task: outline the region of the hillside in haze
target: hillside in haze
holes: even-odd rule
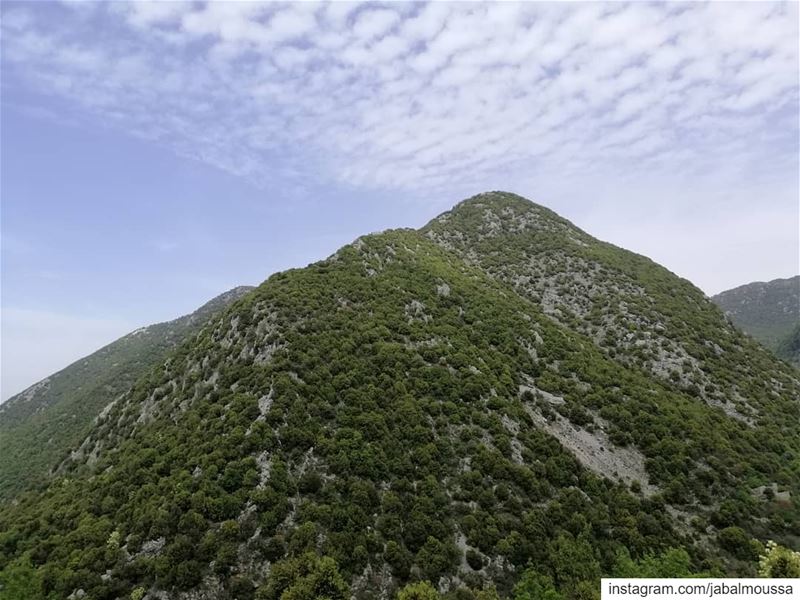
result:
[[[318,263],[274,275],[219,314],[150,369],[106,407],[47,488],[19,495],[0,512],[0,578],[26,577],[28,598],[77,596],[79,589],[93,599],[133,598],[234,599],[388,598],[409,582],[425,581],[454,599],[489,598],[488,585],[505,598],[523,590],[570,599],[597,598],[601,575],[638,572],[634,566],[663,556],[675,575],[703,572],[750,575],[767,539],[797,548],[800,535],[800,378],[797,372],[733,326],[701,290],[648,259],[597,240],[549,210],[513,194],[493,192],[469,198],[419,230],[394,230],[362,237]]]
[[[45,480],[49,471],[73,449],[89,431],[92,422],[106,406],[124,392],[140,377],[165,358],[168,353],[198,331],[205,323],[253,288],[242,286],[221,294],[190,314],[171,321],[140,328],[28,388],[0,405],[0,501]]]
[[[786,279],[778,279],[768,282],[756,282],[737,287],[714,296],[712,300],[726,313],[737,326],[785,360],[800,366],[800,276]]]

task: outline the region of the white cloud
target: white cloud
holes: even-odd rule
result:
[[[648,255],[713,292],[751,280],[790,275],[798,270],[798,3],[553,3],[507,2],[358,3],[160,2],[100,3],[70,2],[67,8],[41,3],[2,5],[4,107],[44,119],[83,124],[95,121],[246,179],[262,188],[336,185],[357,190],[397,190],[441,207],[485,189],[511,189],[554,208],[597,236]],[[134,328],[124,321],[9,308],[2,312],[3,347],[15,350],[2,356],[3,398]],[[11,93],[24,86],[59,100],[51,105],[24,107]],[[164,254],[178,248],[173,241],[157,239],[145,245]],[[5,238],[4,252],[30,252],[21,241]],[[208,290],[219,291],[218,282],[208,281]]]
[[[732,5],[709,4],[373,3],[147,2],[94,6],[90,20],[78,9],[57,19],[33,5],[4,12],[4,63],[48,93],[63,97],[114,126],[262,185],[292,173],[300,186],[310,181],[423,192],[457,188],[467,193],[487,186],[502,174],[507,181],[539,172],[562,178],[587,166],[622,178],[630,168],[667,171],[685,167],[730,176],[732,161],[753,169],[781,163],[797,134],[798,5],[763,3]],[[98,19],[116,28],[118,36],[99,35]],[[782,141],[764,137],[765,127]]]
[[[384,35],[388,32],[398,23],[400,16],[394,10],[384,9],[368,9],[362,11],[357,17],[352,27],[352,31],[357,37],[368,41],[380,36]]]
[[[344,28],[350,15],[358,8],[359,4],[356,2],[339,1],[335,2],[329,2],[325,4],[324,14],[325,18],[333,28],[340,29]]]
[[[298,8],[293,5],[289,5],[293,7],[279,11],[269,22],[269,31],[266,38],[258,40],[263,46],[268,46],[272,43],[295,39],[300,37],[308,33],[314,29],[316,24],[314,13],[306,9]],[[302,7],[302,3],[297,6]]]
[[[189,10],[189,3],[155,0],[141,0],[136,2],[122,3],[114,3],[114,9],[122,11],[132,25],[145,28],[150,26],[168,24],[178,21],[183,14]]]

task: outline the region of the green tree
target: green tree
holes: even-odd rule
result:
[[[701,575],[692,572],[690,555],[683,549],[670,549],[658,555],[647,554],[641,559],[634,561],[627,550],[627,548],[619,551],[616,557],[612,572],[615,577],[628,578],[678,578]]]
[[[564,600],[564,596],[555,589],[552,579],[548,576],[540,574],[534,568],[529,568],[524,571],[520,580],[514,588],[514,600]]]
[[[337,563],[332,557],[320,557],[312,553],[307,553],[297,558],[290,558],[273,565],[269,582],[260,588],[256,594],[257,600],[347,600],[349,596],[349,587],[339,572]]]
[[[28,555],[24,555],[6,567],[0,573],[0,597],[4,600],[38,600],[43,598],[41,577],[39,573],[32,565]]]
[[[500,600],[499,594],[493,584],[488,584],[482,589],[474,593],[475,600]]]
[[[443,542],[432,536],[428,536],[427,540],[423,546],[417,554],[416,563],[421,566],[427,576],[432,579],[437,578],[454,566],[458,558],[458,550],[449,542]]]
[[[556,581],[559,587],[566,586],[582,581],[595,581],[600,579],[600,567],[595,557],[591,544],[582,533],[577,539],[567,533],[562,533],[551,545],[551,553]]]
[[[724,529],[719,532],[718,539],[721,546],[730,552],[735,556],[743,560],[755,560],[759,555],[760,544],[756,541],[751,539],[740,527],[732,526]]]
[[[800,552],[795,552],[777,544],[773,541],[768,541],[765,553],[760,558],[758,572],[760,577],[779,578],[800,578]]]
[[[440,600],[441,597],[437,590],[427,581],[422,581],[420,582],[412,583],[407,585],[398,592],[397,600]]]

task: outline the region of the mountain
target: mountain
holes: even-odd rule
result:
[[[242,286],[221,294],[190,314],[171,321],[140,328],[39,382],[0,405],[0,487],[0,501],[20,491],[45,481],[51,468],[66,457],[69,453],[89,432],[93,422],[105,407],[127,390],[140,377],[162,361],[171,351],[200,330],[203,325],[253,288]]]
[[[726,313],[737,326],[787,361],[800,365],[800,307],[800,276],[786,279],[778,279],[768,282],[756,282],[737,287],[714,296],[712,300]]]
[[[768,375],[775,367],[774,362],[731,326],[698,288],[644,257],[595,239],[551,211],[510,194],[484,194],[435,219],[421,231],[429,238],[495,278],[513,287],[518,294],[534,302],[553,320],[588,337],[601,352],[618,363],[644,372],[647,376],[696,397],[743,421],[751,420],[762,409],[770,410],[769,390],[778,391]]]
[[[490,598],[489,584],[506,597],[515,585],[542,590],[549,586],[564,598],[597,598],[600,575],[628,571],[620,565],[664,555],[697,572],[752,574],[761,543],[769,538],[796,547],[800,538],[800,381],[797,372],[736,329],[700,290],[646,258],[598,241],[551,211],[510,193],[494,192],[471,197],[419,230],[395,230],[362,237],[322,262],[276,274],[216,317],[141,378],[103,413],[46,490],[20,495],[0,512],[0,581],[27,580],[26,597],[142,598],[300,600],[315,598],[387,598],[406,583],[424,579],[455,598]]]
[[[800,367],[800,323],[798,323],[789,334],[784,337],[779,341],[775,351],[776,355],[785,360]]]

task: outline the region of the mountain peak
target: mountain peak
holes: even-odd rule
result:
[[[466,251],[487,240],[510,236],[515,239],[532,233],[538,242],[554,248],[563,245],[585,245],[597,241],[552,210],[513,193],[500,191],[483,192],[465,200],[435,218],[421,229],[424,234],[451,250],[458,248]]]
[[[293,596],[310,578],[294,585],[286,576],[304,577],[303,557],[324,557],[327,573],[340,573],[337,598],[374,599],[378,590],[387,597],[409,581],[425,578],[453,596],[493,584],[505,598],[527,566],[557,581],[566,598],[582,597],[624,552],[640,556],[677,546],[710,565],[740,570],[742,549],[752,556],[750,539],[793,539],[799,515],[786,501],[800,496],[800,479],[790,462],[800,454],[797,373],[732,327],[700,290],[646,258],[596,240],[557,215],[514,194],[491,192],[472,197],[419,230],[391,230],[361,237],[327,260],[275,275],[150,368],[102,411],[46,492],[0,508],[0,560],[46,572],[46,594],[67,598],[79,588],[93,598],[123,598],[133,589],[152,596],[273,598]]]
[[[465,205],[474,203],[506,205],[510,203],[515,203],[519,205],[528,207],[533,206],[540,206],[529,199],[516,193],[502,190],[491,190],[476,194],[459,202],[454,205],[453,210]]]
[[[742,356],[744,341],[699,289],[645,257],[597,240],[551,210],[509,192],[488,192],[471,197],[428,223],[422,230],[427,237],[472,265],[477,266],[533,302],[551,319],[586,336],[615,361],[642,369],[657,380],[691,390],[706,402],[747,423],[758,414],[761,394],[744,394],[741,385],[723,381],[715,382],[700,365],[710,362],[733,364],[732,356]],[[706,328],[723,330],[725,334],[709,356],[710,341],[699,332]]]
[[[549,209],[515,193],[503,191],[488,191],[477,194],[458,203],[449,210],[434,218],[434,222],[448,216],[463,213],[469,213],[477,211],[487,211],[508,216],[517,213],[539,213],[560,219],[557,214]]]

